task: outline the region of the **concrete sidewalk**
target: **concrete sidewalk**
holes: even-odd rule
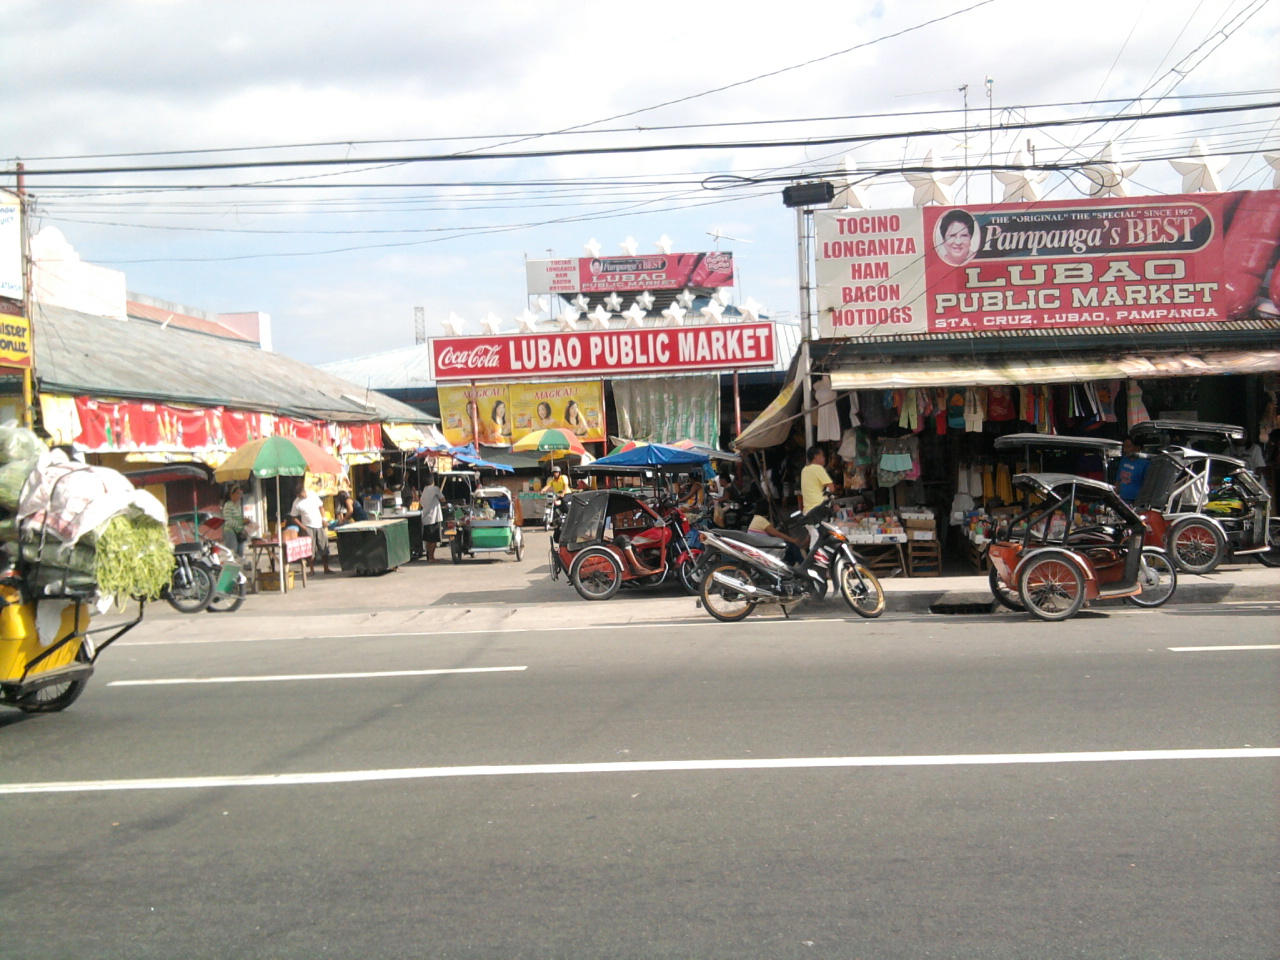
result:
[[[709,622],[709,616],[676,585],[625,591],[605,603],[583,601],[564,577],[551,581],[546,533],[526,527],[526,552],[520,564],[507,555],[452,564],[442,549],[443,562],[416,561],[378,577],[317,573],[287,593],[251,595],[236,614],[182,615],[163,602],[149,606],[144,622],[120,643],[407,634],[467,633],[538,629],[609,629],[640,623]],[[887,613],[978,613],[990,611],[993,603],[985,574],[923,578],[891,577],[882,581],[887,597]],[[1280,572],[1250,560],[1225,565],[1209,576],[1181,575],[1173,604],[1233,601],[1280,601]],[[792,610],[793,618],[852,618],[842,602],[804,602]],[[762,609],[755,616],[780,616],[779,612]]]

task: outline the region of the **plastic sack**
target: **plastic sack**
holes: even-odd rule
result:
[[[48,448],[33,431],[18,425],[14,420],[0,425],[0,464],[6,464],[15,462],[34,463],[39,456],[48,452]]]
[[[18,519],[28,530],[39,529],[45,535],[70,546],[120,513],[135,510],[166,526],[168,519],[164,506],[150,493],[134,488],[131,482],[116,470],[72,462],[59,450],[41,455],[19,505]]]

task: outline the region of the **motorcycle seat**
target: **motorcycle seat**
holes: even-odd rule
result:
[[[765,534],[746,531],[716,530],[715,535],[730,540],[735,540],[762,549],[775,549],[784,548],[788,545],[786,541]]]
[[[173,548],[175,555],[180,555],[193,556],[204,552],[204,545],[197,542],[185,542],[176,544]]]

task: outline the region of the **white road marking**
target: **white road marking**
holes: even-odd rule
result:
[[[277,774],[39,782],[0,784],[0,795],[188,789],[196,788],[286,786],[374,782],[379,781],[504,776],[750,770],[990,765],[1255,759],[1280,759],[1280,748],[1227,748],[1074,752],[1070,753],[994,754],[917,756],[779,758],[775,759],[721,759],[674,761],[643,761],[435,767]]]
[[[1172,647],[1166,648],[1172,652],[1202,652],[1225,651],[1272,650],[1280,649],[1280,644],[1260,644],[1258,645],[1236,645],[1202,646]]]
[[[170,678],[143,680],[121,680],[108,683],[108,687],[225,683],[237,683],[380,678],[521,671],[528,670],[527,666],[507,666],[503,667],[436,669],[343,673],[214,677],[204,678]]]

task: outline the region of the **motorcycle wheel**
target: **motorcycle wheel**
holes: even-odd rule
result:
[[[1169,553],[1180,570],[1193,575],[1201,575],[1211,573],[1226,556],[1226,543],[1221,533],[1210,522],[1194,517],[1177,523],[1169,533]]]
[[[172,607],[182,613],[193,614],[203,612],[210,605],[216,584],[206,567],[198,564],[190,564],[190,583],[181,585],[176,582],[171,584],[166,599]]]
[[[852,610],[860,616],[870,619],[879,617],[885,611],[885,594],[877,578],[868,568],[861,564],[850,564],[846,562],[838,565],[836,572],[836,577],[842,597]]]
[[[450,551],[453,564],[460,564],[462,560],[462,551],[459,539],[459,535],[456,535],[450,542]]]
[[[1019,576],[1020,597],[1028,612],[1040,619],[1048,621],[1060,621],[1072,617],[1083,607],[1086,597],[1084,575],[1076,562],[1064,554],[1049,553],[1029,560]]]
[[[71,705],[82,693],[88,682],[88,678],[50,685],[39,689],[15,704],[23,713],[49,713],[61,711]],[[83,642],[75,657],[76,662],[87,663],[90,659]]]
[[[1173,596],[1177,586],[1177,568],[1166,555],[1152,551],[1143,551],[1138,580],[1143,589],[1140,594],[1126,598],[1131,604],[1144,608],[1153,608],[1163,605]]]
[[[522,561],[524,549],[522,533],[518,527],[513,530],[514,544],[514,549],[515,561],[518,563]]]
[[[991,591],[995,599],[1006,608],[1018,612],[1025,612],[1026,608],[1022,603],[1016,590],[1006,586],[1000,578],[997,570],[994,565],[989,568],[988,577]]]
[[[210,612],[230,613],[238,610],[245,601],[247,591],[245,582],[237,582],[230,593],[220,594],[215,590],[213,597],[206,609]]]
[[[701,564],[702,551],[689,551],[684,560],[679,563],[677,567],[678,579],[685,592],[691,596],[698,596],[700,591],[700,584],[702,575]]]
[[[714,574],[719,573],[750,583],[752,579],[750,568],[734,563],[724,563],[714,567],[705,574],[700,587],[700,595],[703,606],[712,617],[723,622],[736,622],[745,619],[757,607],[757,601],[750,599],[732,588],[715,581]]]
[[[578,594],[585,600],[607,600],[613,597],[621,587],[623,579],[623,570],[620,562],[614,554],[604,548],[590,548],[582,551],[574,561],[570,570],[569,578]]]
[[[1267,567],[1280,567],[1280,518],[1272,517],[1269,521],[1267,542],[1270,548],[1268,551],[1256,554],[1258,560]]]

